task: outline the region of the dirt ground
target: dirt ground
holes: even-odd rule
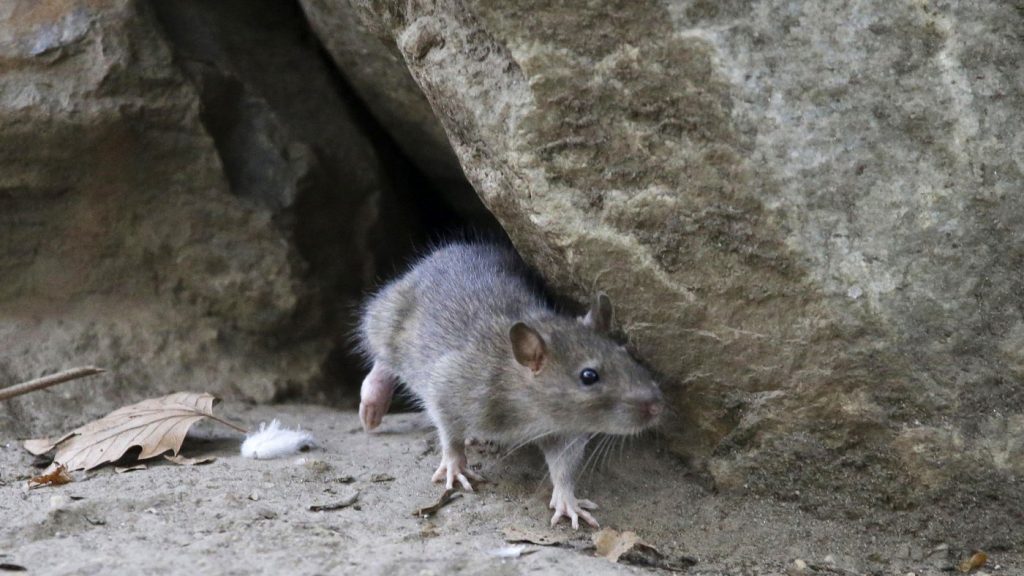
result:
[[[491,482],[446,506],[432,518],[413,517],[412,511],[436,501],[442,490],[429,480],[439,457],[433,432],[421,414],[389,414],[379,434],[362,434],[356,413],[303,405],[253,406],[230,404],[217,408],[220,414],[250,425],[275,417],[313,432],[321,447],[301,455],[272,461],[253,461],[238,456],[240,435],[204,422],[195,428],[182,451],[188,456],[215,455],[215,463],[190,468],[157,461],[144,470],[118,474],[110,467],[77,475],[75,482],[61,487],[27,490],[26,479],[38,472],[16,438],[0,438],[0,574],[21,565],[30,574],[438,574],[525,574],[530,573],[647,574],[667,571],[612,563],[594,556],[590,529],[548,528],[548,488],[542,457],[531,448],[505,456],[483,448],[470,450],[470,459]],[[937,575],[955,573],[955,565],[969,552],[880,528],[894,523],[858,523],[822,517],[791,502],[772,502],[739,495],[718,495],[708,491],[691,471],[651,440],[635,442],[615,451],[603,466],[584,475],[578,493],[602,505],[596,517],[607,527],[634,531],[672,559],[684,555],[698,559],[687,575],[854,574]],[[526,545],[523,556],[512,559],[495,557],[495,551],[507,546],[502,531],[510,526],[539,533],[572,536],[568,543],[553,547]],[[1024,574],[1020,555],[992,554],[988,566],[974,574]],[[312,512],[308,507],[341,502],[358,491],[356,505],[334,511]]]

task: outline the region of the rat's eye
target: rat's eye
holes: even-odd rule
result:
[[[579,376],[581,381],[583,385],[589,386],[594,384],[599,381],[599,375],[594,369],[586,368],[581,371]]]

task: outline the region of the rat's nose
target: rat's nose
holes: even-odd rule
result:
[[[631,398],[631,403],[635,408],[637,417],[648,424],[654,421],[666,411],[667,407],[665,399],[660,390],[645,390],[637,394]]]
[[[641,405],[643,413],[652,418],[659,416],[664,411],[664,403],[660,400],[646,401]]]

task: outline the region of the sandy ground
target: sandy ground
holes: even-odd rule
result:
[[[363,435],[356,414],[314,406],[261,406],[225,405],[218,412],[249,425],[274,417],[312,431],[322,448],[301,455],[273,461],[252,461],[238,456],[239,436],[225,428],[201,423],[186,442],[185,455],[216,455],[215,463],[189,468],[158,461],[145,470],[119,474],[109,467],[78,476],[74,484],[28,491],[25,481],[33,474],[32,459],[14,438],[0,438],[0,574],[6,565],[22,566],[31,574],[472,574],[585,573],[590,575],[669,573],[662,570],[611,563],[593,555],[590,529],[547,528],[549,488],[542,458],[531,448],[504,457],[482,448],[470,450],[470,459],[491,482],[452,503],[430,519],[414,517],[412,511],[435,501],[442,490],[428,480],[439,458],[433,433],[421,414],[389,414],[379,434]],[[604,526],[633,531],[671,557],[687,554],[699,561],[687,574],[823,574],[845,576],[856,574],[946,575],[968,551],[949,548],[942,542],[917,541],[910,532],[887,530],[894,522],[853,522],[823,517],[792,502],[769,502],[739,495],[714,495],[678,460],[660,450],[655,439],[617,449],[603,466],[585,474],[578,492],[602,505],[597,516]],[[494,557],[493,552],[508,545],[501,534],[507,527],[572,537],[560,547],[527,546],[525,555],[511,560]],[[974,574],[1024,574],[1020,555],[1006,552],[993,555],[988,567]],[[311,512],[308,507],[339,502],[358,491],[357,505],[330,512]],[[801,573],[796,558],[808,565]]]

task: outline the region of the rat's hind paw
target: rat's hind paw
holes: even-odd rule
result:
[[[467,491],[472,492],[473,488],[470,480],[480,482],[485,481],[483,477],[469,468],[465,456],[446,456],[442,457],[441,463],[432,477],[432,482],[438,482],[445,481],[445,489],[452,489],[456,480]]]
[[[386,412],[388,407],[375,404],[369,404],[361,401],[359,409],[359,415],[364,431],[369,432],[380,425]]]
[[[379,426],[388,410],[392,399],[397,381],[393,374],[379,363],[375,363],[373,367],[362,383],[360,394],[361,400],[359,410],[359,414],[364,430],[368,432]]]
[[[573,494],[566,494],[559,491],[554,491],[549,507],[555,511],[551,521],[552,528],[564,517],[570,520],[572,528],[575,530],[579,528],[579,518],[581,518],[589,525],[594,528],[599,528],[600,526],[596,519],[587,511],[597,509],[597,505],[593,502],[589,500],[577,500]]]

